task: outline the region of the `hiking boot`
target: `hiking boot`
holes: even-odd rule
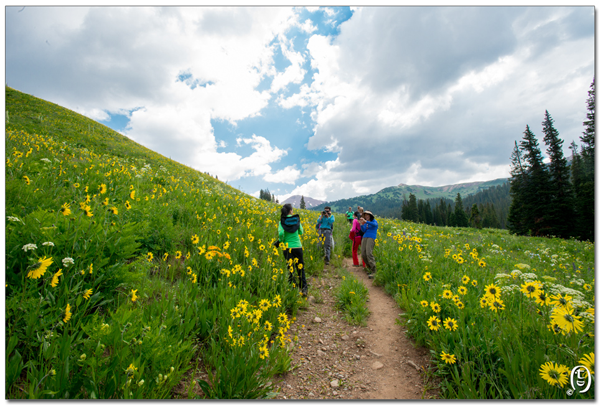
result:
[[[368,277],[370,279],[374,279],[375,275],[375,273],[371,273],[373,274],[369,274]]]
[[[302,288],[302,292],[303,296],[308,297],[308,289],[306,286]]]

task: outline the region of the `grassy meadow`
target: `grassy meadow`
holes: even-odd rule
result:
[[[273,378],[291,368],[289,331],[298,310],[308,304],[288,279],[289,272],[281,250],[275,248],[280,205],[253,198],[212,177],[164,157],[83,116],[6,87],[5,177],[6,199],[5,228],[5,397],[31,399],[84,398],[113,399],[136,398],[267,398],[273,396]],[[444,398],[594,398],[594,385],[586,394],[567,395],[569,371],[579,363],[594,369],[594,244],[584,242],[510,236],[506,231],[433,227],[380,218],[375,255],[379,265],[375,282],[382,285],[406,312],[401,320],[417,343],[430,347],[434,361],[430,371],[440,379]],[[302,239],[307,279],[323,271],[323,262],[314,225],[319,212],[299,210],[304,228]],[[341,257],[348,254],[348,222],[337,221],[333,265],[341,268]],[[354,297],[360,287],[349,277],[338,291],[338,305],[346,310],[357,309]],[[351,312],[350,320],[362,324],[367,315]]]
[[[272,377],[290,368],[288,345],[293,338],[287,333],[298,309],[307,302],[288,281],[288,273],[281,249],[275,249],[280,206],[248,196],[218,180],[152,152],[92,120],[52,104],[6,88],[6,289],[6,398],[161,398],[206,396],[212,398],[253,398],[270,396]],[[303,211],[306,274],[316,275],[323,269],[315,227],[317,213]],[[207,370],[210,380],[194,379],[196,370]]]
[[[594,373],[595,292],[594,245],[588,242],[542,238],[516,237],[503,230],[492,229],[448,228],[380,220],[380,232],[377,245],[378,271],[375,282],[384,286],[406,312],[400,320],[417,343],[430,347],[436,374],[440,379],[444,397],[467,399],[519,399],[594,398],[594,385],[585,393],[567,394],[571,369],[579,365],[587,366]]]

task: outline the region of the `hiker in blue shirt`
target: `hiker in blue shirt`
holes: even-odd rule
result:
[[[332,240],[332,236],[333,224],[335,220],[334,216],[328,210],[327,206],[317,221],[321,235],[324,237],[325,265],[328,265],[330,261]]]
[[[369,279],[373,279],[376,272],[376,264],[373,252],[375,245],[375,240],[377,237],[378,224],[373,214],[369,211],[365,211],[362,218],[359,220],[361,225],[361,230],[364,234],[362,237],[361,256],[367,266],[367,271]]]

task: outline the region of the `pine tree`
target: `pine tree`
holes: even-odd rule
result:
[[[585,129],[583,135],[580,139],[582,143],[582,150],[581,152],[582,158],[586,165],[586,171],[589,172],[589,171],[593,172],[594,168],[595,142],[595,77],[591,84],[590,89],[588,92],[587,107],[588,112],[586,113],[587,120],[583,122]]]
[[[270,191],[268,189],[264,190],[261,189],[259,193],[259,198],[263,200],[269,201],[269,202],[273,201],[274,203],[275,199],[274,195],[271,195]]]
[[[419,217],[418,208],[416,197],[414,194],[410,193],[409,196],[409,203],[408,207],[410,220],[416,223],[417,222],[419,221]]]
[[[484,207],[482,217],[482,227],[487,228],[499,228],[501,227],[497,217],[496,211],[493,203],[487,203]]]
[[[418,219],[417,221],[422,223],[425,222],[425,216],[426,218],[424,207],[424,203],[422,199],[418,199],[418,205],[417,203],[418,211],[417,209],[418,215]]]
[[[470,216],[469,221],[472,227],[480,229],[481,227],[482,229],[482,220],[478,207],[476,203],[474,203],[471,208],[471,212]]]
[[[402,210],[402,219],[407,221],[418,222],[418,208],[416,198],[412,193],[410,193],[408,202],[404,201],[404,204]]]
[[[441,220],[440,226],[444,226],[449,225],[448,220],[448,213],[449,213],[448,209],[449,209],[446,204],[445,199],[441,198],[440,197],[440,202],[439,206],[440,210]]]
[[[581,152],[582,174],[577,194],[578,206],[580,207],[579,222],[582,226],[581,233],[581,239],[594,241],[595,209],[594,189],[595,187],[595,172],[594,168],[595,162],[595,126],[594,122],[595,116],[595,78],[591,85],[591,89],[588,93],[587,106],[588,112],[586,121],[584,121],[585,130],[580,138],[582,143]]]
[[[444,224],[442,218],[440,207],[438,204],[433,210],[433,221],[434,225],[439,226],[443,226]]]
[[[457,227],[468,227],[468,219],[464,210],[462,200],[459,192],[455,199],[454,218],[454,222]]]
[[[521,197],[523,202],[522,206],[524,226],[535,236],[542,236],[549,235],[550,229],[546,215],[549,210],[549,185],[550,181],[546,166],[543,162],[542,155],[537,139],[527,124],[520,146],[524,163],[524,169],[527,173],[526,182],[524,183]]]
[[[447,211],[447,226],[452,227],[456,226],[456,223],[454,213],[452,207],[449,205],[448,204]]]
[[[425,203],[424,208],[425,218],[423,221],[427,224],[433,224],[433,214],[431,208],[431,206],[428,199]]]
[[[584,172],[582,159],[579,153],[577,144],[573,141],[570,146],[571,152],[571,178],[570,178],[575,198],[574,208],[575,210],[576,222],[574,236],[579,239],[582,239],[582,236],[586,234],[588,228],[584,222],[584,215],[586,208],[584,204],[583,191]]]
[[[511,157],[511,173],[510,186],[511,204],[509,210],[507,227],[511,233],[519,235],[524,235],[528,232],[528,228],[526,224],[526,220],[524,207],[525,201],[525,186],[528,180],[528,176],[523,166],[524,164],[522,158],[520,149],[515,140],[515,145]]]
[[[554,121],[546,109],[542,130],[544,134],[544,141],[547,146],[547,153],[550,159],[549,168],[550,181],[548,190],[550,199],[546,217],[549,227],[549,232],[553,235],[563,238],[568,238],[573,234],[575,221],[575,214],[573,208],[574,203],[572,187],[569,179],[570,175],[567,161],[563,154],[562,145],[564,141],[559,138],[559,133],[554,126]]]
[[[405,199],[404,199],[402,204],[401,211],[401,219],[406,220],[408,220],[409,215],[408,212],[408,201]]]
[[[300,208],[302,209],[306,209],[306,205],[305,203],[304,196],[302,195],[300,203]]]

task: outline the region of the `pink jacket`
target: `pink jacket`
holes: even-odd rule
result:
[[[354,232],[356,236],[357,234],[361,228],[359,221],[356,219],[353,220],[353,225],[351,229],[351,232]]]

